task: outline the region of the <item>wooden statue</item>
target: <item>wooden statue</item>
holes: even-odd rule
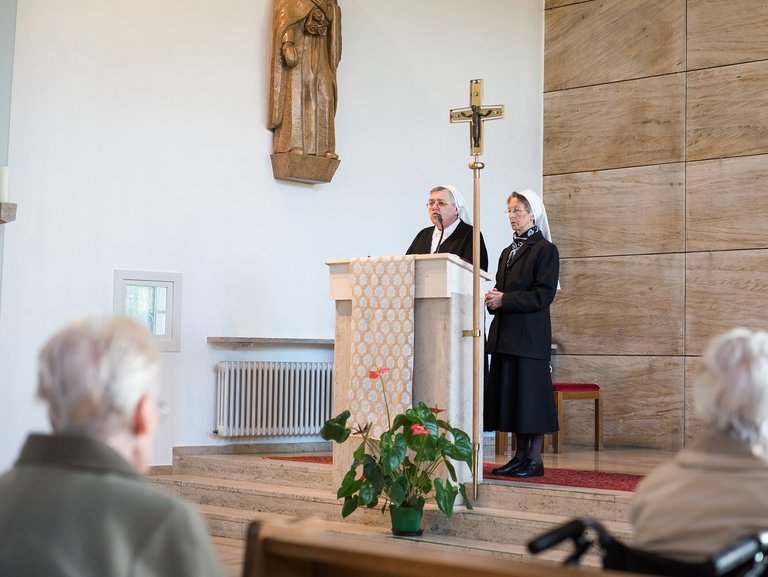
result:
[[[269,127],[274,133],[272,158],[275,177],[306,182],[329,182],[339,162],[335,149],[335,133],[334,124],[337,101],[336,71],[341,57],[341,34],[340,9],[336,0],[274,0],[273,34],[270,83]],[[331,167],[330,177],[323,179]]]

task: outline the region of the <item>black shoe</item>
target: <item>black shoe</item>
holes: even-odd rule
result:
[[[498,468],[492,469],[491,474],[499,476],[506,476],[510,475],[521,467],[525,461],[516,457],[511,460],[505,465]]]
[[[532,459],[527,459],[523,464],[511,473],[511,476],[519,478],[538,477],[544,475],[544,470],[543,463]]]

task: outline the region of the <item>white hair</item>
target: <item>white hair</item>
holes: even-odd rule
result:
[[[38,397],[47,402],[50,421],[55,432],[102,437],[116,436],[130,430],[134,412],[140,399],[147,393],[154,393],[158,385],[160,356],[154,338],[144,326],[126,317],[113,317],[101,319],[83,319],[75,321],[53,336],[42,349],[39,356]]]
[[[696,407],[697,412],[711,428],[720,433],[748,443],[756,450],[764,453],[768,448],[768,332],[737,328],[718,336],[711,342],[702,358],[701,370],[695,383]]]

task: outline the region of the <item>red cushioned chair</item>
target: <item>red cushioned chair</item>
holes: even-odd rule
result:
[[[560,430],[552,435],[552,446],[555,453],[563,453],[564,419],[564,400],[594,400],[595,404],[595,437],[594,446],[596,451],[603,449],[603,395],[598,384],[590,383],[553,383],[553,390],[556,412]],[[509,449],[509,437],[507,433],[497,431],[495,437],[496,455],[505,455]],[[545,438],[545,447],[549,444]]]
[[[597,452],[603,448],[603,394],[598,385],[593,383],[553,383],[553,390],[555,401],[555,406],[560,430],[552,435],[552,445],[555,453],[563,453],[564,421],[563,417],[565,400],[594,400],[595,405],[594,422],[595,436],[594,447]]]

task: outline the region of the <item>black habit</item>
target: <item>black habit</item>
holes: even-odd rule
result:
[[[484,412],[484,430],[526,433],[546,433],[558,430],[553,397],[549,364],[551,356],[551,332],[550,305],[555,297],[559,275],[559,253],[556,246],[550,242],[538,231],[525,240],[512,259],[508,259],[514,244],[503,250],[499,259],[495,287],[503,293],[501,308],[488,312],[494,316],[486,341],[486,352],[491,354],[491,370],[485,385]]]
[[[455,254],[467,262],[472,263],[472,245],[473,227],[465,222],[460,221],[457,227],[451,235],[440,244],[437,251],[439,253],[446,253]],[[422,230],[418,233],[406,252],[405,255],[416,254],[431,254],[432,234],[435,228],[431,226]],[[486,246],[481,233],[480,237],[481,243],[481,259],[480,268],[486,272],[488,269],[488,256]]]

